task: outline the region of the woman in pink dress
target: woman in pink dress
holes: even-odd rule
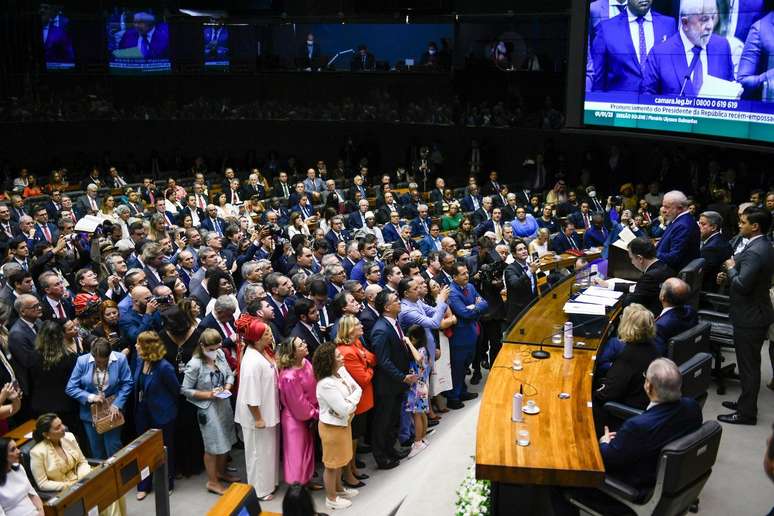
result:
[[[308,485],[312,489],[320,489],[321,485],[309,484],[314,472],[315,456],[312,429],[318,418],[318,404],[316,394],[316,381],[311,363],[306,359],[308,352],[306,343],[301,338],[291,337],[281,342],[277,358],[277,362],[280,369],[278,385],[281,405],[281,419],[284,479],[289,484],[298,483]]]

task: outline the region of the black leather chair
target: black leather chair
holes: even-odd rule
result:
[[[678,272],[678,277],[687,283],[691,289],[691,298],[690,303],[696,310],[699,306],[700,295],[704,277],[704,266],[705,262],[704,258],[697,258],[688,263],[683,269]]]
[[[20,447],[22,464],[25,469],[28,478],[32,486],[44,502],[53,498],[56,497],[59,491],[47,491],[39,488],[32,472],[30,450],[37,444],[32,438]],[[88,463],[93,467],[105,462],[100,459],[87,458]]]
[[[701,322],[695,327],[673,337],[667,342],[667,357],[674,361],[678,366],[691,359],[698,353],[710,353],[710,324],[706,322]]]
[[[668,444],[662,449],[657,472],[656,484],[652,491],[643,495],[638,489],[612,477],[606,477],[600,491],[628,507],[636,515],[671,516],[683,514],[693,507],[712,471],[720,444],[722,429],[717,421],[706,421],[699,429]],[[567,499],[584,514],[603,516],[602,513],[587,502],[570,495]]]
[[[726,295],[706,292],[702,292],[698,313],[699,321],[710,323],[710,336],[709,341],[711,351],[715,358],[713,374],[718,385],[717,393],[721,395],[726,393],[725,379],[730,378],[738,379],[738,375],[734,372],[735,364],[721,365],[726,360],[722,353],[724,349],[734,349],[733,332],[733,326],[730,320],[729,314],[730,298]]]

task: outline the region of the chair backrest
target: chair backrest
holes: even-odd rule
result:
[[[694,399],[702,405],[706,399],[712,375],[712,354],[703,352],[697,354],[692,358],[679,366],[682,379],[682,396]]]
[[[667,344],[667,357],[674,361],[678,366],[691,359],[698,353],[710,351],[710,333],[711,325],[707,322],[701,322],[692,328],[671,338]]]
[[[717,420],[705,421],[699,429],[668,444],[662,449],[657,478],[656,491],[661,491],[659,503],[653,514],[670,515],[684,514],[698,497],[711,472],[716,459],[721,439],[722,429]]]
[[[688,263],[678,274],[679,278],[685,281],[690,287],[692,293],[690,303],[694,308],[698,309],[700,294],[703,281],[705,260],[702,258],[697,258]]]

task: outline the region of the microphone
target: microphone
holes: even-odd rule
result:
[[[531,352],[531,356],[536,359],[546,359],[550,357],[550,353],[543,349],[543,345],[547,339],[551,338],[555,335],[552,333],[541,340],[539,345],[539,349]],[[585,321],[584,322],[573,327],[573,331],[578,328],[580,328],[591,323],[596,322],[607,317],[607,314],[603,315],[599,315]],[[562,328],[561,332],[564,333],[564,328]]]
[[[685,75],[679,95],[680,97],[684,96],[684,91],[690,78],[698,63],[700,58],[700,54],[695,54]],[[697,93],[699,92],[694,92]]]

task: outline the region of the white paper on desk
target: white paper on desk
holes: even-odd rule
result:
[[[739,99],[743,91],[742,85],[736,82],[726,80],[710,75],[705,75],[703,79],[703,83],[698,95],[700,97],[722,98]]]
[[[620,298],[625,293],[618,291],[609,289],[596,286],[592,286],[588,288],[582,293],[586,294],[599,297],[604,297],[616,299]]]
[[[630,280],[618,278],[610,278],[606,281],[616,283],[630,284],[634,284],[637,282]]]
[[[575,302],[592,304],[611,307],[617,303],[617,300],[612,298],[606,297],[602,297],[585,294],[581,294],[575,298]]]
[[[617,241],[613,243],[614,246],[619,248],[623,250],[628,250],[628,244],[636,237],[632,231],[627,227],[626,227],[619,233],[618,237],[619,237]]]
[[[586,303],[566,302],[563,308],[564,313],[568,314],[591,315],[605,315],[605,306]]]
[[[86,215],[78,221],[75,226],[74,230],[78,232],[82,232],[93,233],[102,223],[104,219],[94,216],[90,215]]]

